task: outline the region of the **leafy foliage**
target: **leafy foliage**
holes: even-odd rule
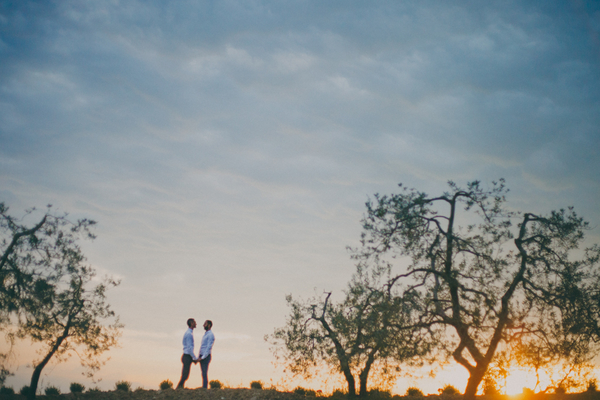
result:
[[[401,268],[390,280],[394,293],[401,298],[407,292],[418,292],[422,301],[423,321],[430,328],[447,338],[436,342],[441,353],[449,354],[470,373],[465,395],[473,399],[497,351],[502,347],[513,353],[521,354],[523,366],[532,360],[531,354],[543,354],[537,361],[541,365],[557,358],[572,364],[582,364],[598,353],[595,344],[599,336],[600,294],[598,264],[600,249],[597,245],[584,250],[579,249],[589,225],[570,208],[543,215],[510,211],[504,206],[506,190],[503,180],[493,182],[490,189],[484,189],[479,181],[470,182],[464,189],[449,181],[449,191],[433,197],[413,189],[405,189],[399,194],[385,196],[375,195],[375,200],[367,202],[367,214],[363,220],[362,247],[353,254],[363,268],[386,269]]]

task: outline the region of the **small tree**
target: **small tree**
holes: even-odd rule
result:
[[[401,269],[391,281],[399,297],[407,290],[420,292],[424,301],[424,315],[432,316],[428,325],[442,333],[453,332],[437,344],[470,372],[464,397],[473,399],[496,353],[502,346],[509,348],[514,345],[531,346],[570,362],[580,363],[596,353],[595,342],[599,340],[600,293],[598,264],[600,257],[600,248],[596,245],[584,250],[579,249],[589,225],[571,209],[554,211],[547,215],[509,211],[504,207],[506,190],[501,179],[486,191],[478,181],[470,182],[464,189],[449,181],[450,190],[439,196],[431,196],[413,189],[389,196],[375,195],[375,200],[367,202],[367,214],[363,221],[362,247],[354,254],[364,268],[384,263]],[[400,260],[408,260],[402,265],[398,265]]]
[[[348,385],[348,394],[352,397],[356,395],[356,383],[359,382],[359,395],[364,396],[368,394],[367,385],[370,374],[375,367],[379,367],[379,375],[385,380],[394,380],[398,372],[401,363],[406,362],[426,351],[426,347],[422,341],[422,333],[413,320],[416,312],[413,293],[408,293],[402,298],[391,298],[385,288],[377,286],[379,275],[366,276],[359,270],[349,286],[344,301],[336,304],[330,301],[331,293],[327,293],[324,298],[316,298],[306,302],[296,301],[290,296],[286,297],[291,310],[286,326],[275,330],[274,334],[265,339],[275,346],[272,349],[277,358],[282,358],[292,374],[310,377],[317,366],[325,366],[328,370],[342,373]]]

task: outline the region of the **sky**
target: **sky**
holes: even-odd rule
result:
[[[233,386],[249,386],[250,380],[294,384],[277,365],[263,337],[285,323],[287,293],[304,299],[329,290],[339,297],[355,269],[346,246],[358,245],[365,202],[375,194],[397,193],[399,183],[436,195],[446,189],[446,182],[491,181],[504,177],[510,190],[509,207],[538,214],[570,205],[590,222],[589,243],[600,243],[600,3],[593,1],[308,1],[153,1],[113,0],[1,1],[0,6],[0,198],[17,217],[33,206],[68,212],[73,219],[86,217],[97,221],[97,240],[82,243],[88,262],[101,273],[121,279],[121,285],[106,294],[125,326],[120,348],[110,351],[111,359],[97,375],[101,389],[113,389],[115,381],[128,380],[135,387],[157,389],[161,380],[179,381],[181,342],[188,317],[213,320],[216,339],[209,376]],[[434,379],[400,378],[395,391],[402,394],[411,385],[433,394],[446,382],[464,389],[466,372],[449,366]],[[45,368],[41,386],[53,384],[66,392],[73,380],[92,387],[75,360]],[[18,389],[29,381],[35,356],[28,344],[20,345],[13,360],[15,373],[6,383]],[[200,371],[193,368],[188,387],[201,386]]]

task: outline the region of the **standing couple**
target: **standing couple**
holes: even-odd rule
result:
[[[194,342],[193,331],[197,326],[196,321],[192,318],[187,320],[188,328],[183,337],[183,354],[181,360],[183,365],[181,378],[177,386],[177,389],[184,387],[185,382],[189,377],[191,365],[193,363],[200,363],[202,374],[203,388],[208,388],[208,369],[211,358],[211,353],[215,338],[211,330],[213,324],[211,320],[206,320],[203,325],[205,333],[202,339],[198,358],[194,354]]]

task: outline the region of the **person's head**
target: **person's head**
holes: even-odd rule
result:
[[[203,326],[206,331],[207,331],[211,329],[213,324],[212,321],[208,320],[205,321]]]
[[[196,322],[193,318],[189,318],[187,321],[187,324],[189,328],[193,329],[197,326]]]

